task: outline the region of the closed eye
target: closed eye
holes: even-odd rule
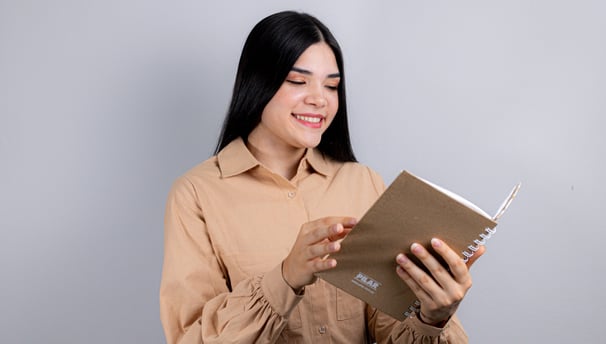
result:
[[[305,83],[305,81],[291,80],[287,79],[286,82],[296,85],[304,85]]]

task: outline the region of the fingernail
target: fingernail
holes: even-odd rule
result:
[[[333,231],[338,234],[339,232],[340,234],[343,230],[343,225],[339,224],[335,224],[337,225],[334,225]]]
[[[438,248],[442,246],[442,242],[441,240],[436,238],[432,238],[431,241],[432,246],[436,248]]]
[[[347,225],[352,226],[356,225],[357,223],[357,219],[353,218],[351,219],[347,222]]]
[[[338,251],[340,249],[340,245],[339,242],[335,242],[331,244],[331,248],[333,252],[336,251]]]
[[[421,249],[421,245],[420,245],[417,243],[413,243],[411,246],[411,251],[414,253],[420,253]]]
[[[401,253],[397,255],[396,260],[399,264],[403,264],[407,262],[408,260],[406,256],[403,254]]]

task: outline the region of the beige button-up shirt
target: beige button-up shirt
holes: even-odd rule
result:
[[[385,189],[383,181],[374,171],[358,163],[339,163],[326,158],[318,151],[309,149],[301,161],[296,176],[290,181],[270,171],[254,158],[241,139],[237,139],[212,158],[195,167],[176,180],[168,197],[165,221],[165,243],[164,262],[160,293],[161,318],[168,343],[364,343],[371,339],[381,343],[442,343],[467,342],[466,334],[454,316],[443,329],[425,325],[415,317],[399,322],[321,280],[306,287],[303,295],[296,295],[283,279],[281,272],[281,262],[287,256],[303,223],[327,216],[352,216],[359,219]]]

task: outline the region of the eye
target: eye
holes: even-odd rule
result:
[[[286,82],[296,85],[304,85],[305,83],[305,81],[295,80],[290,79],[286,79]]]
[[[325,87],[329,89],[330,90],[334,91],[338,90],[338,84],[337,86],[331,85],[326,85]]]

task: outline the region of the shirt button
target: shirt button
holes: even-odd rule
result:
[[[321,334],[325,334],[326,330],[326,327],[324,326],[322,326],[318,328],[319,333]]]
[[[288,192],[287,196],[292,199],[293,198],[296,196],[296,192],[292,191]]]

